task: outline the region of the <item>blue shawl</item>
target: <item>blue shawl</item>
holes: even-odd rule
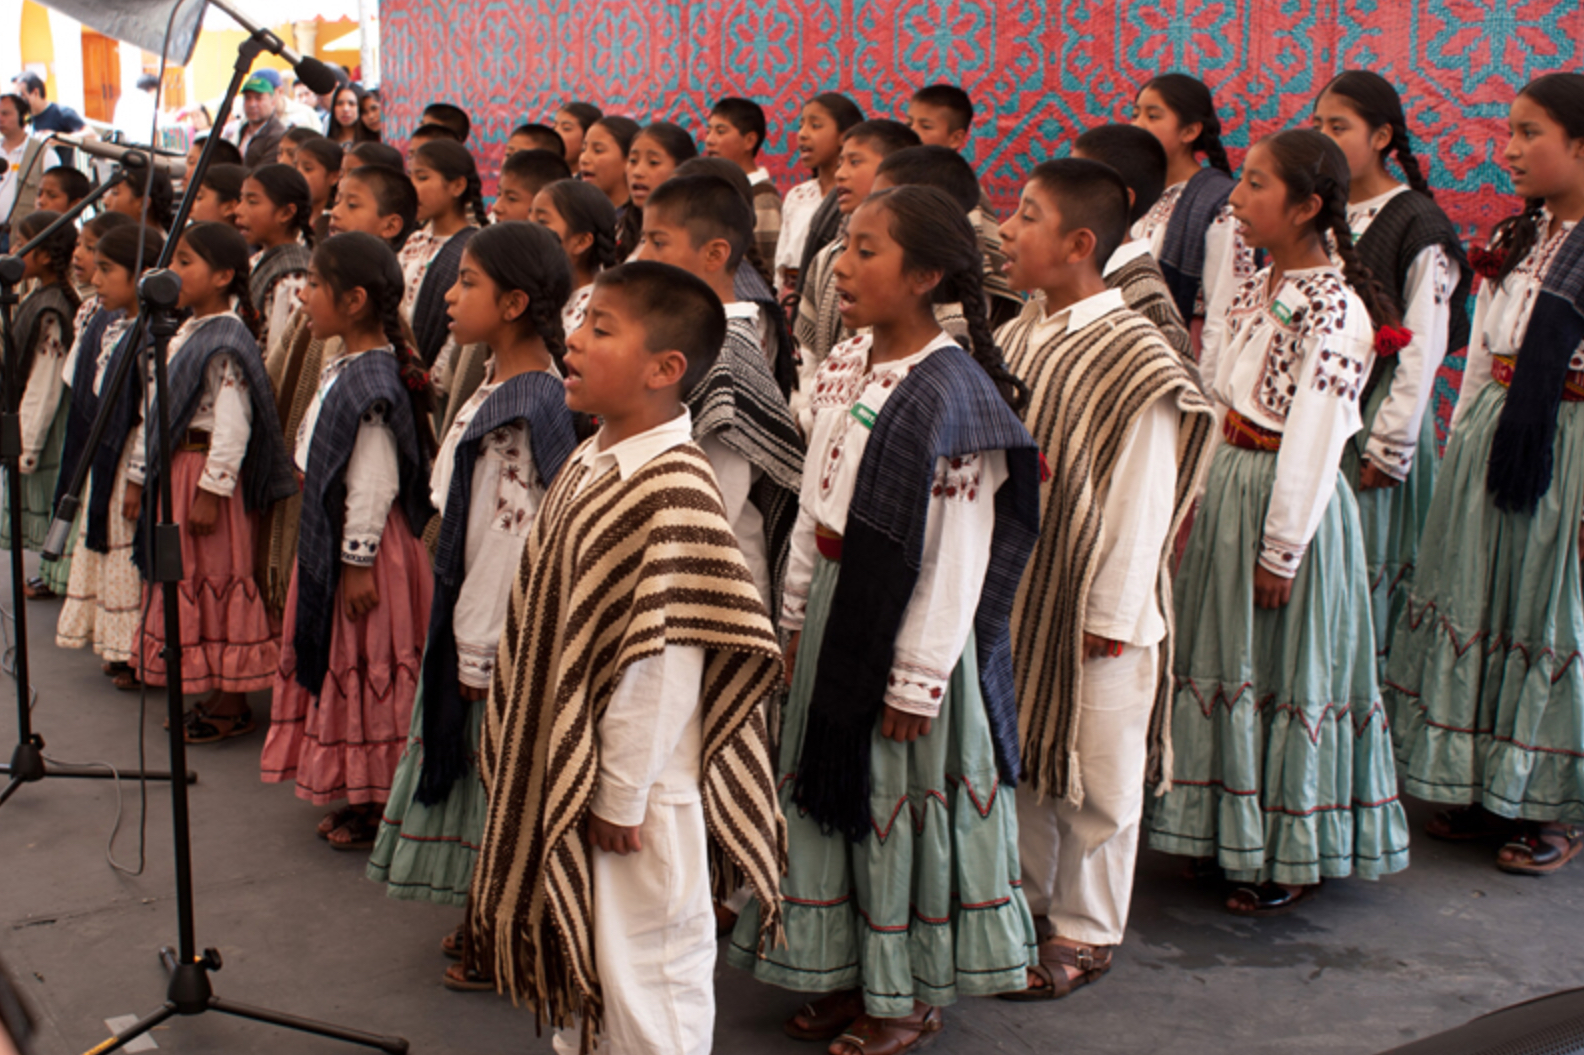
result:
[[[531,456],[542,486],[548,488],[578,443],[561,381],[549,372],[533,371],[506,380],[481,406],[457,444],[435,560],[435,590],[421,676],[423,695],[423,763],[415,798],[424,805],[439,805],[466,770],[469,746],[466,741],[468,705],[459,692],[457,648],[453,628],[454,610],[466,577],[465,555],[474,470],[482,439],[496,429],[520,419],[528,425]],[[503,568],[498,573],[509,580],[517,570]]]
[[[427,369],[432,366],[449,337],[449,318],[444,301],[445,295],[456,281],[463,251],[479,228],[470,226],[460,230],[443,245],[427,268],[414,303],[411,323],[417,343],[416,351]]]
[[[75,473],[97,413],[99,401],[93,385],[99,347],[108,326],[123,317],[123,312],[101,309],[90,318],[78,340],[79,347],[73,375],[68,382],[71,393],[68,409],[68,423],[52,506],[58,508]]]
[[[1175,303],[1184,321],[1190,321],[1198,314],[1196,307],[1203,281],[1206,233],[1225,205],[1235,184],[1233,177],[1216,168],[1206,166],[1190,178],[1177,203],[1168,222],[1159,262]]]
[[[1009,618],[1019,582],[1039,533],[1039,452],[1032,438],[981,367],[960,347],[943,347],[915,367],[883,405],[863,455],[845,529],[841,567],[823,640],[794,790],[794,801],[823,826],[861,842],[870,831],[870,744],[893,664],[896,637],[919,575],[932,485],[938,459],[994,450],[1005,450],[1010,477],[995,496],[996,516],[990,559],[974,620],[980,681],[1002,781],[1014,786],[1020,776],[1017,709],[1012,672]]]
[[[68,434],[62,461],[62,472],[57,482],[57,504],[71,480],[67,469],[75,470],[81,458],[87,458],[91,467],[86,507],[85,546],[96,553],[109,553],[108,530],[111,515],[121,515],[110,508],[117,473],[127,439],[138,422],[143,386],[141,377],[134,365],[130,380],[111,409],[106,428],[96,449],[86,449],[89,433],[103,403],[103,396],[94,392],[96,364],[104,331],[122,314],[99,311],[85,330],[72,382],[73,395],[68,421]],[[109,384],[125,357],[139,355],[151,345],[149,330],[134,323],[119,341],[103,372],[103,383]],[[132,335],[142,335],[137,347],[132,346]]]

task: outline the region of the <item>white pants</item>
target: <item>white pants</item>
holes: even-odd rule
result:
[[[711,1050],[715,1014],[713,976],[716,957],[715,924],[709,886],[705,823],[701,804],[696,798],[678,803],[657,802],[652,794],[640,832],[642,850],[625,856],[592,850],[594,897],[594,947],[604,1000],[604,1032],[598,1037],[600,1055],[707,1055]],[[553,1047],[561,1055],[576,1055],[581,1035],[574,1029],[557,1032]]]
[[[1049,796],[1041,803],[1025,784],[1017,790],[1020,853],[1025,896],[1035,917],[1048,917],[1056,935],[1089,944],[1114,946],[1122,941],[1130,905],[1143,803],[1149,720],[1154,701],[1158,647],[1126,647],[1119,657],[1097,657],[1084,662],[1077,746],[1084,796],[1081,808]]]

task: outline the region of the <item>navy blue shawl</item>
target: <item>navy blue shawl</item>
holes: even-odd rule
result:
[[[96,364],[104,331],[121,313],[99,312],[85,330],[84,344],[80,347],[73,380],[66,447],[69,453],[63,453],[62,472],[57,483],[57,502],[70,482],[67,466],[74,470],[81,458],[88,458],[91,468],[84,537],[86,548],[99,553],[109,553],[108,530],[111,515],[121,515],[110,508],[116,477],[127,440],[138,421],[144,382],[136,366],[113,408],[97,449],[86,450],[87,438],[104,397],[93,392]],[[149,330],[134,323],[120,339],[103,372],[103,383],[108,384],[127,355],[139,355],[151,345]],[[138,347],[134,347],[131,340],[134,333],[142,334]]]
[[[893,664],[896,637],[919,575],[932,485],[938,458],[1004,449],[1010,477],[995,496],[996,516],[990,560],[974,621],[981,685],[1002,782],[1014,786],[1020,776],[1017,709],[1012,673],[1009,617],[1021,576],[1039,535],[1039,452],[1032,438],[981,367],[960,347],[939,348],[911,371],[882,407],[863,455],[844,533],[841,569],[825,630],[793,797],[823,828],[838,830],[857,843],[870,832],[870,744]]]
[[[63,444],[62,457],[52,506],[58,508],[80,460],[98,410],[98,397],[93,388],[95,369],[100,343],[107,328],[123,316],[123,311],[100,308],[90,319],[78,339],[79,348],[73,374],[68,383],[71,393],[68,411],[68,425]]]
[[[1174,208],[1166,229],[1159,264],[1183,320],[1190,321],[1196,316],[1196,306],[1203,281],[1206,233],[1225,205],[1235,184],[1233,177],[1216,168],[1207,166],[1191,177]]]
[[[444,301],[445,295],[456,281],[462,253],[479,228],[470,226],[460,230],[444,244],[427,268],[414,304],[411,322],[417,344],[416,350],[426,369],[431,366],[444,346],[449,335],[449,318]]]
[[[396,502],[414,532],[422,532],[433,512],[427,488],[428,465],[419,438],[409,395],[401,380],[396,359],[388,350],[376,350],[364,353],[340,373],[326,396],[312,437],[305,481],[297,557],[298,590],[293,644],[297,655],[296,681],[316,696],[320,691],[328,666],[347,492],[345,473],[364,413],[382,402],[387,408],[387,421],[397,441],[400,489]]]
[[[533,371],[506,380],[481,406],[457,444],[435,561],[435,588],[422,671],[423,707],[423,763],[415,798],[425,805],[439,805],[465,771],[469,746],[466,741],[468,705],[459,692],[458,656],[453,626],[454,610],[466,577],[465,555],[474,470],[482,439],[496,429],[519,419],[527,423],[532,460],[541,483],[547,490],[578,443],[572,413],[567,409],[562,381],[549,372]],[[498,569],[502,577],[512,577],[517,569]]]

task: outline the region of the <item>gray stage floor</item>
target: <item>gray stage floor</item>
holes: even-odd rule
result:
[[[1507,876],[1491,867],[1492,848],[1443,846],[1420,837],[1408,872],[1378,883],[1334,882],[1296,916],[1253,924],[1226,916],[1213,891],[1184,885],[1174,859],[1145,854],[1129,938],[1110,977],[1063,1002],[1031,1006],[976,999],[953,1008],[933,1052],[1204,1053],[1376,1053],[1507,1004],[1584,982],[1584,944],[1579,941],[1584,864],[1548,881]],[[363,856],[332,851],[311,832],[322,811],[257,778],[261,734],[190,753],[201,779],[191,793],[199,946],[217,946],[226,961],[215,989],[231,999],[408,1037],[421,1055],[549,1052],[528,1013],[495,996],[455,994],[442,989],[438,941],[459,917],[455,911],[394,901],[363,877]],[[156,949],[176,939],[168,790],[150,784],[146,871],[134,879],[110,870],[103,851],[116,811],[116,791],[107,781],[52,780],[23,788],[0,812],[1,952],[41,1020],[40,1055],[84,1052],[106,1036],[105,1019],[148,1012],[164,998]],[[136,764],[139,698],[114,691],[91,655],[52,647],[57,601],[30,604],[37,722],[56,758]],[[716,1051],[723,1053],[814,1053],[823,1049],[783,1039],[778,1025],[800,1000],[721,967]],[[226,1017],[172,1020],[152,1035],[160,1050],[184,1053],[332,1053],[351,1048]],[[119,859],[136,864],[137,786],[124,785]],[[143,724],[151,763],[164,767],[163,696],[152,696]],[[0,680],[0,754],[14,744],[13,685]]]

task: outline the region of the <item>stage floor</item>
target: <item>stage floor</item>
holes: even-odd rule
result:
[[[930,1050],[941,1053],[1064,1052],[1104,1055],[1166,1050],[1182,1055],[1327,1052],[1367,1055],[1440,1031],[1491,1009],[1584,983],[1584,945],[1578,941],[1584,862],[1553,879],[1514,878],[1493,869],[1494,847],[1440,845],[1419,836],[1407,872],[1378,883],[1336,882],[1294,916],[1255,924],[1227,916],[1214,892],[1179,881],[1180,860],[1144,854],[1130,933],[1113,972],[1099,984],[1053,1004],[1017,1005],[991,999],[966,1001],[947,1012],[947,1031]],[[217,993],[233,1000],[408,1038],[419,1055],[549,1052],[549,1038],[535,1038],[533,1017],[499,996],[444,991],[439,940],[460,919],[458,911],[392,900],[363,876],[364,855],[333,851],[312,832],[323,811],[257,778],[263,733],[189,753],[201,781],[191,789],[198,948],[218,947],[226,966],[214,978]],[[155,950],[177,939],[168,790],[149,785],[147,866],[141,877],[126,877],[108,868],[103,849],[117,810],[115,787],[102,781],[50,780],[23,788],[0,812],[1,954],[40,1021],[39,1055],[82,1053],[109,1035],[104,1020],[150,1012],[164,999],[164,978]],[[52,646],[58,602],[30,603],[37,725],[57,759],[137,764],[139,696],[115,691],[91,654]],[[779,1024],[802,1000],[720,967],[716,1050],[723,1055],[810,1055],[823,1049],[783,1038]],[[350,1052],[354,1048],[228,1017],[175,1018],[151,1035],[161,1051],[233,1055]],[[124,783],[118,860],[136,866],[139,788]],[[163,692],[152,692],[142,724],[151,768],[164,768]],[[14,745],[12,682],[0,679],[0,755]],[[1428,810],[1410,806],[1416,833]]]

